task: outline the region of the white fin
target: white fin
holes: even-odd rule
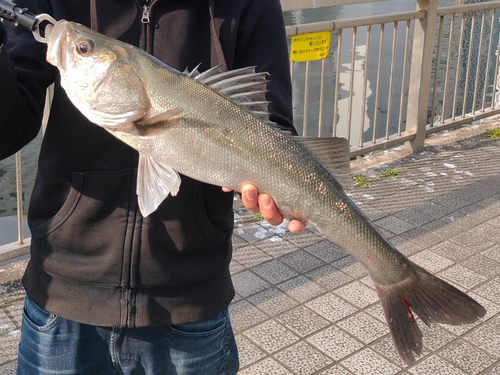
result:
[[[144,154],[140,154],[139,161],[137,183],[137,191],[139,206],[141,213],[145,217],[154,212],[163,201],[170,193],[174,197],[179,190],[181,179],[179,175],[176,171],[169,167],[159,163],[152,158]]]

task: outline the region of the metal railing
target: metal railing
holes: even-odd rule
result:
[[[499,33],[498,21],[500,1],[437,8],[437,0],[419,0],[415,11],[291,26],[287,26],[287,36],[323,31],[331,31],[330,55],[325,60],[291,64],[294,85],[295,123],[304,136],[341,136],[350,139],[352,157],[407,142],[414,151],[423,148],[426,134],[472,122],[498,113],[497,96]]]
[[[425,138],[430,133],[464,124],[499,113],[497,81],[499,74],[499,60],[497,55],[500,48],[498,1],[441,8],[437,9],[437,0],[417,0],[415,11],[291,26],[287,26],[288,36],[320,31],[331,31],[330,56],[325,60],[291,64],[296,125],[304,135],[321,136],[345,136],[351,142],[351,157],[407,142],[414,151],[424,146]],[[16,158],[19,242],[0,246],[0,262],[27,253],[30,239],[24,238],[20,154]],[[285,9],[296,9],[302,4],[320,2],[324,5],[353,3],[353,0],[282,0]]]

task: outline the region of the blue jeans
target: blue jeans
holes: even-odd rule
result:
[[[118,374],[169,375],[228,375],[237,373],[239,365],[236,345],[227,309],[214,318],[204,321],[178,325],[129,329],[121,328],[96,327],[71,321],[49,313],[34,303],[30,298],[26,296],[19,349],[17,375],[57,374],[102,375]]]

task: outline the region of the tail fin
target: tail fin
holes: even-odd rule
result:
[[[413,276],[397,284],[385,285],[376,285],[395,346],[404,362],[410,365],[415,362],[415,354],[420,355],[422,348],[422,334],[413,316],[412,311],[416,313],[425,324],[438,323],[457,325],[472,323],[485,315],[486,311],[479,303],[456,288],[416,265],[413,265],[416,272]]]

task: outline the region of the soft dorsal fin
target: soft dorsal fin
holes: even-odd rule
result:
[[[223,95],[233,102],[241,106],[269,125],[275,125],[269,119],[268,107],[269,103],[265,97],[267,90],[268,77],[268,72],[255,72],[255,66],[246,67],[224,72],[221,70],[221,66],[214,67],[200,74],[197,67],[190,72],[186,69],[184,74],[211,88],[215,91]]]
[[[350,149],[348,139],[336,137],[330,138],[321,138],[293,137],[299,142],[311,151],[329,170],[343,187],[347,190],[351,190],[353,187],[353,181],[350,175]]]

